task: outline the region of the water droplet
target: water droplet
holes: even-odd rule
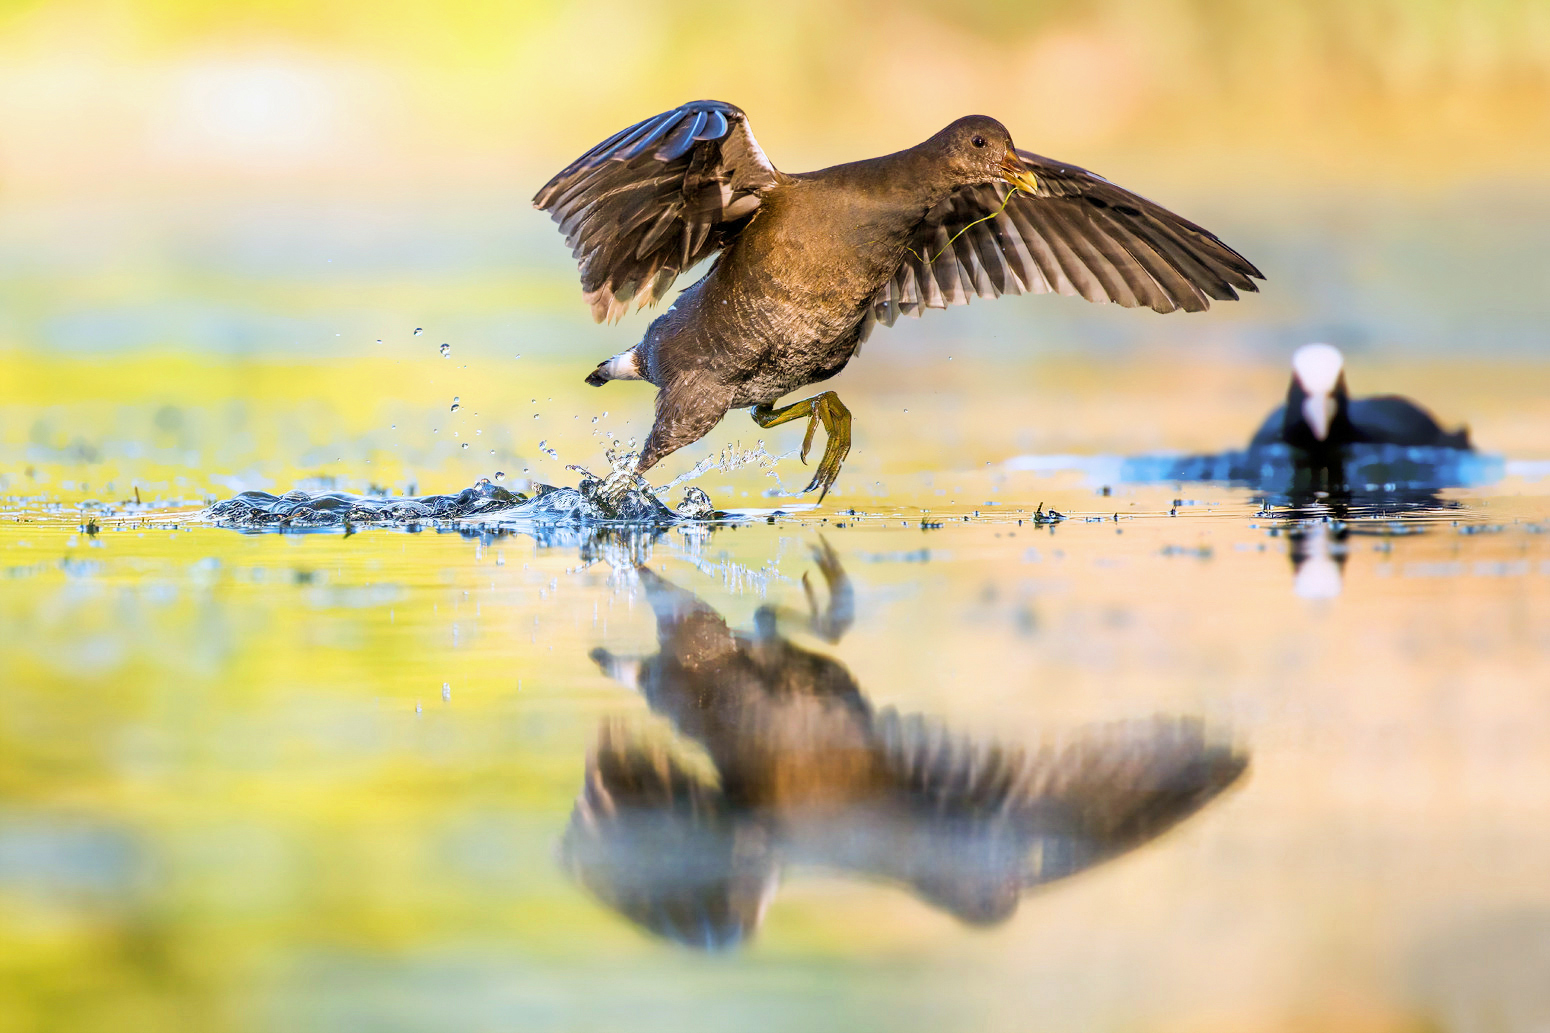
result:
[[[503,481],[506,475],[504,471],[497,471],[494,475],[494,480],[497,482]]]
[[[457,411],[460,407],[460,400],[459,396],[455,396],[452,403],[450,411]]]
[[[470,445],[467,443],[462,443],[460,447],[463,449],[467,449]]]
[[[540,414],[535,413],[532,418],[536,420],[540,418]]]
[[[451,690],[450,689],[450,684],[444,682],[442,689],[442,697],[443,701],[450,701]]]
[[[440,346],[440,352],[443,357],[449,357],[450,353],[450,343],[442,343]]]
[[[418,327],[414,329],[413,334],[415,336],[419,336],[423,334],[423,328],[418,328]]]
[[[599,421],[599,417],[594,416],[591,422],[596,425]]]
[[[376,339],[376,343],[380,345],[381,344],[383,343],[382,339]]]
[[[415,712],[419,714],[423,712],[422,702],[418,700],[416,702]]]
[[[396,424],[392,424],[391,426],[390,424],[390,429],[396,429]]]

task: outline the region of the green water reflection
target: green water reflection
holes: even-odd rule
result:
[[[1062,1027],[1287,1024],[1311,1002],[1329,1021],[1415,1023],[1508,985],[1517,1014],[1544,1004],[1538,982],[1446,962],[1455,935],[1508,937],[1524,960],[1542,943],[1550,718],[1541,695],[1550,643],[1550,548],[1543,483],[1511,477],[1492,493],[1447,493],[1462,509],[1288,532],[1243,489],[1118,487],[1104,496],[1075,475],[1030,475],[1003,488],[1052,500],[1073,518],[1052,528],[1020,524],[1018,507],[934,510],[931,531],[909,507],[792,518],[580,550],[510,533],[249,534],[132,519],[81,532],[77,518],[16,501],[0,531],[4,684],[0,898],[6,1028],[779,1028],[846,1023],[862,1028],[1022,1028],[1032,1008]],[[1117,852],[1157,830],[1101,808],[1128,769],[1102,766],[1068,821],[1100,813],[1123,831],[1062,828],[1067,840],[982,852],[991,820],[950,828],[960,798],[939,792],[931,817],[858,815],[854,744],[881,735],[883,758],[906,756],[910,734],[941,745],[935,776],[949,777],[973,741],[986,768],[1159,715],[1227,736],[1254,764],[1236,790],[1158,841],[1017,901],[1017,889]],[[729,896],[726,913],[763,915],[737,952],[706,957],[636,927],[658,928],[627,893],[714,862],[716,849],[758,873]],[[684,716],[726,685],[668,679],[665,665],[685,647],[653,611],[653,593],[681,601],[755,672],[739,691],[782,701],[743,705],[729,739]],[[604,759],[629,760],[658,822],[623,837],[577,838],[605,791],[621,801]],[[684,806],[715,827],[672,831]],[[1311,554],[1322,590],[1300,591]],[[806,684],[835,686],[814,711]]]

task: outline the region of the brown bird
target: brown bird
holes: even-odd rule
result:
[[[638,573],[656,617],[660,652],[650,657],[621,657],[599,648],[591,655],[605,673],[642,692],[648,705],[702,750],[710,769],[690,750],[604,722],[561,848],[562,864],[607,905],[656,934],[701,948],[731,948],[754,934],[784,870],[807,866],[895,884],[970,924],[990,925],[1010,918],[1026,890],[1075,874],[1146,843],[1208,804],[1242,776],[1248,758],[1189,719],[1163,718],[1090,728],[1058,745],[1022,746],[976,740],[926,718],[874,710],[847,667],[830,657],[802,648],[780,634],[774,609],[761,608],[751,632],[735,631],[704,601],[641,567]],[[809,630],[835,642],[853,621],[853,593],[832,549],[816,553],[831,596],[823,611],[813,602]]]
[[[659,387],[653,429],[630,470],[611,479],[605,490],[617,494],[668,454],[703,437],[731,408],[747,406],[761,428],[805,417],[804,462],[819,422],[829,438],[809,489],[827,494],[850,447],[851,415],[832,390],[777,408],[782,395],[834,376],[849,362],[876,323],[1005,293],[1057,293],[1163,312],[1206,310],[1212,300],[1234,300],[1263,276],[1251,263],[1203,228],[1082,168],[1017,150],[1002,123],[985,116],[962,117],[920,145],[889,155],[795,175],[776,170],[755,140],[741,109],[704,99],[644,120],[598,144],[552,179],[533,199],[558,222],[580,265],[582,286],[597,321],[610,320],[661,299],[679,274],[714,254],[715,264],[650,325],[640,343],[600,364],[586,382],[641,378]]]

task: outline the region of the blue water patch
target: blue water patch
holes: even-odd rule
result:
[[[1343,456],[1343,480],[1347,490],[1367,492],[1426,491],[1494,484],[1505,475],[1504,458],[1464,450],[1418,446],[1354,445]],[[1308,482],[1309,470],[1288,445],[1275,445],[1208,455],[1147,455],[1125,458],[1119,466],[1119,479],[1125,483],[1214,482],[1274,492],[1295,491]]]

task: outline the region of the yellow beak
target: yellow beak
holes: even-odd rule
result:
[[[1013,150],[1009,149],[1000,166],[1003,176],[1007,183],[1028,194],[1037,194],[1039,190],[1038,181],[1034,173]]]

